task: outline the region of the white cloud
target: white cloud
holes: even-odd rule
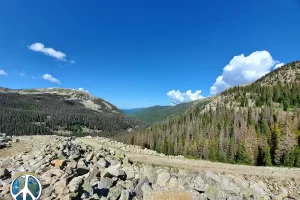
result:
[[[23,72],[19,73],[20,76],[27,78],[26,74]]]
[[[238,56],[234,56],[230,62],[223,69],[223,73],[217,78],[215,82],[210,89],[210,93],[214,95],[232,86],[244,84],[254,81],[261,77],[267,73],[272,69],[274,65],[278,64],[280,62],[273,60],[271,54],[267,51],[257,51],[247,56],[243,54]]]
[[[173,90],[172,90],[168,92],[167,95],[168,96],[170,100],[172,105],[174,105],[185,102],[193,101],[195,100],[205,98],[199,94],[201,94],[201,90],[198,90],[193,93],[192,92],[191,90],[185,91],[187,92],[181,93],[178,89],[177,91]]]
[[[0,75],[7,75],[7,74],[4,70],[0,70]]]
[[[284,64],[285,63],[279,63],[275,65],[274,68],[275,69],[282,67]]]
[[[45,80],[47,80],[54,83],[61,84],[61,82],[57,79],[56,78],[49,74],[45,74],[41,77]]]
[[[66,61],[71,63],[75,63],[75,61],[73,60],[68,61],[66,58],[66,54],[62,52],[56,50],[52,48],[45,47],[44,44],[40,43],[35,43],[27,47],[29,48],[29,49],[33,51],[38,52],[44,53],[44,54],[55,58],[62,61]]]
[[[79,88],[77,89],[81,91],[90,92],[88,90],[84,90],[83,88]]]

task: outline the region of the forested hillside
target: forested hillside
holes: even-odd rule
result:
[[[127,114],[131,114],[144,109],[146,108],[134,108],[132,109],[120,109],[123,113]]]
[[[214,161],[270,166],[277,165],[300,167],[300,108],[300,78],[298,72],[300,69],[300,62],[293,62],[273,71],[254,83],[244,86],[239,86],[231,88],[212,98],[206,105],[201,101],[198,106],[181,116],[170,119],[154,125],[144,130],[126,137],[120,135],[115,138],[130,144],[137,144],[167,154],[181,154],[195,158],[208,159]]]
[[[0,132],[4,132],[8,134],[20,135],[33,134],[75,134],[80,135],[85,133],[99,135],[112,135],[122,131],[131,131],[146,127],[145,123],[119,112],[116,107],[101,99],[95,98],[91,98],[96,104],[92,104],[87,101],[82,101],[87,99],[82,92],[71,94],[83,94],[76,98],[61,94],[46,93],[38,92],[40,93],[24,91],[20,93],[7,90],[0,92]]]
[[[146,108],[136,112],[128,114],[138,119],[146,122],[151,124],[154,123],[164,120],[168,118],[176,116],[181,114],[188,110],[194,103],[195,105],[197,101],[193,102],[188,102],[179,104],[172,106],[154,106]]]

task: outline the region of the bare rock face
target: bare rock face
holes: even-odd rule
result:
[[[14,176],[20,172],[30,171],[35,173],[41,182],[43,189],[41,199],[109,199],[114,200],[143,199],[147,200],[158,199],[168,200],[169,199],[179,200],[184,199],[193,200],[212,199],[210,200],[227,199],[233,200],[246,199],[283,199],[293,196],[294,199],[300,199],[296,192],[289,190],[278,181],[268,180],[253,176],[246,178],[240,175],[224,174],[219,174],[208,171],[196,172],[183,172],[179,170],[172,170],[167,167],[155,166],[132,162],[124,153],[120,153],[108,148],[104,145],[100,147],[92,147],[83,143],[76,143],[72,137],[64,138],[56,136],[42,136],[47,137],[47,142],[53,145],[42,145],[38,152],[19,153],[11,157],[0,158],[0,198],[10,199],[9,186]],[[123,144],[106,139],[105,141],[120,147],[124,147]],[[296,188],[300,188],[297,182],[288,183]],[[35,137],[30,137],[29,141],[34,142]],[[23,137],[27,139],[28,135]]]

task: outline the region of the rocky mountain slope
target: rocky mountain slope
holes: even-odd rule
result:
[[[243,199],[299,199],[300,195],[299,175],[300,171],[286,168],[269,170],[269,173],[260,173],[262,169],[257,167],[250,170],[245,167],[245,174],[241,173],[242,166],[238,167],[235,174],[226,172],[227,167],[217,163],[212,169],[219,169],[219,173],[200,166],[192,170],[188,169],[190,163],[195,161],[179,157],[169,157],[151,152],[151,156],[164,159],[166,162],[151,164],[154,159],[139,160],[130,154],[135,147],[123,144],[103,138],[95,137],[89,137],[76,139],[56,136],[23,136],[14,138],[12,147],[0,150],[0,198],[10,200],[9,185],[18,174],[25,171],[34,172],[41,182],[43,190],[41,198],[46,200],[55,199],[93,199],[126,200],[133,199],[158,200],[162,199],[167,200],[196,200]],[[169,164],[177,161],[187,163],[175,168]],[[148,151],[144,150],[145,154],[139,152],[140,158],[150,156]],[[125,153],[122,149],[128,149]],[[264,174],[259,176],[256,174]]]
[[[82,104],[87,108],[94,110],[98,112],[111,112],[120,113],[119,109],[117,107],[102,99],[94,96],[88,92],[83,90],[68,89],[62,88],[48,88],[26,89],[16,89],[16,90],[5,88],[0,88],[0,92],[3,93],[12,93],[38,95],[47,94],[51,94],[59,96],[63,99],[65,100],[74,101],[78,102]]]
[[[282,165],[292,167],[300,167],[300,112],[298,108],[300,107],[300,85],[298,72],[300,69],[300,62],[292,62],[281,67],[269,73],[259,80],[253,83],[241,86],[237,86],[230,88],[219,94],[199,103],[183,115],[156,124],[144,130],[126,137],[120,135],[115,138],[128,144],[134,144],[149,148],[165,154],[174,155],[180,154],[194,158],[207,159],[215,161],[234,163],[241,163],[251,165],[277,166]],[[286,82],[282,80],[288,78]],[[280,82],[275,82],[276,78]]]
[[[0,131],[9,134],[21,135],[26,134],[51,134],[51,133],[67,135],[74,134],[82,134],[86,133],[90,134],[109,135],[124,131],[131,131],[145,127],[145,123],[134,118],[124,114],[113,105],[84,91],[69,89],[61,89],[57,88],[51,89],[10,90],[5,88],[0,88],[0,116],[1,120],[0,127]]]

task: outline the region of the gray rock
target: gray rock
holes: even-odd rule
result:
[[[258,197],[256,198],[260,198],[266,195],[266,193],[264,189],[262,188],[260,184],[256,183],[252,183],[250,186],[250,187],[253,191],[255,195],[256,196]]]
[[[120,184],[123,188],[131,190],[131,191],[134,190],[134,186],[132,181],[130,180],[126,180],[124,181],[119,181],[118,184]]]
[[[125,172],[117,167],[115,166],[111,166],[107,168],[106,168],[103,173],[103,177],[117,177],[121,179],[124,179],[126,176]]]
[[[141,189],[143,193],[143,199],[150,199],[150,195],[153,190],[149,184],[150,183],[144,183]]]
[[[163,188],[167,186],[168,182],[169,181],[171,177],[169,173],[165,172],[161,172],[163,173],[158,174],[157,179],[156,186],[161,187],[159,188]]]
[[[288,192],[285,188],[281,187],[279,187],[279,194],[273,197],[272,199],[275,200],[281,200],[288,196]]]
[[[110,188],[108,196],[108,199],[112,200],[116,200],[120,197],[122,190],[123,189],[121,185],[117,185],[115,186],[111,188]]]
[[[130,200],[130,194],[129,190],[122,190],[121,193],[119,200]]]
[[[123,165],[127,166],[132,164],[132,161],[126,156],[125,156],[122,161],[123,163]]]
[[[107,167],[111,164],[103,158],[100,158],[97,163],[98,165],[106,168]]]
[[[83,181],[82,177],[76,177],[72,179],[68,185],[70,191],[73,192],[77,192],[79,187],[82,185]]]
[[[210,185],[209,185],[205,192],[205,195],[206,193],[208,199],[226,199],[227,196],[225,192],[220,188],[219,184],[212,184]]]
[[[42,190],[42,193],[40,199],[44,199],[51,196],[51,195],[54,191],[55,190],[53,186],[50,185],[50,186]]]
[[[108,178],[103,178],[98,182],[97,183],[99,189],[105,188],[109,188],[108,189],[113,185],[114,181],[112,179]]]
[[[91,161],[94,156],[94,153],[92,152],[89,154],[88,155],[86,158],[86,161],[89,162]]]
[[[201,175],[198,175],[194,178],[193,178],[189,186],[190,188],[195,190],[199,192],[204,192],[208,187],[208,183],[207,185]]]
[[[222,189],[223,189],[232,193],[238,194],[239,192],[240,194],[240,188],[235,184],[227,178],[222,178],[221,181],[221,185]]]
[[[4,180],[0,180],[1,184],[4,186],[10,185],[12,183],[12,179],[10,178]]]
[[[147,177],[146,177],[142,179],[141,179],[137,185],[136,186],[134,190],[133,191],[138,198],[142,198],[143,197],[143,193],[142,188],[145,183],[148,184],[149,184],[149,181]]]
[[[135,174],[134,170],[132,166],[126,166],[122,168],[126,175],[126,179],[129,180],[133,180],[135,178]]]
[[[52,168],[50,171],[51,175],[53,176],[54,175],[58,178],[62,176],[64,173],[64,171],[56,168]]]
[[[89,180],[88,182],[85,178],[83,185],[82,186],[83,191],[86,191],[84,192],[88,194],[88,196],[89,196],[93,195],[94,191],[89,182]]]
[[[68,179],[65,178],[61,179],[57,182],[54,184],[55,192],[55,193],[59,195],[60,194],[66,194],[70,191],[69,190],[67,186],[67,180]]]
[[[69,175],[73,174],[73,172],[71,168],[69,167],[65,167],[65,170],[64,168],[65,173]]]
[[[93,165],[95,166],[92,166],[89,172],[89,174],[86,179],[88,182],[89,182],[94,179],[96,179],[96,177],[100,177],[100,173],[101,175],[100,171],[97,166]]]

